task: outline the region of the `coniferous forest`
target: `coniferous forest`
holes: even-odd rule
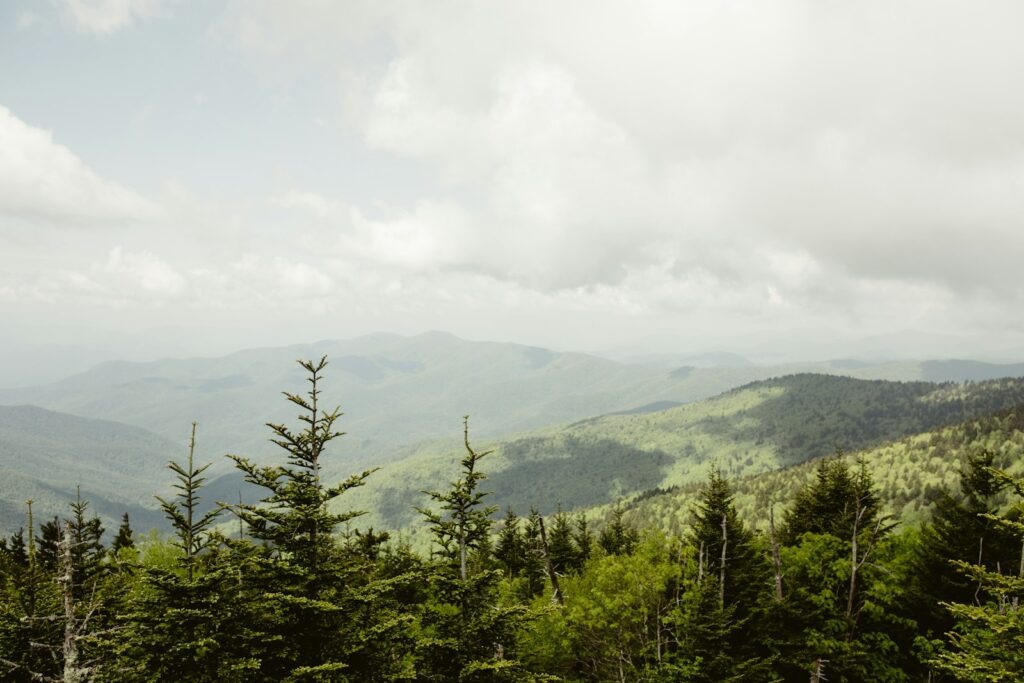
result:
[[[630,501],[600,515],[560,511],[543,517],[536,509],[496,509],[487,477],[489,451],[475,449],[466,417],[461,458],[446,484],[409,501],[430,544],[358,524],[360,512],[346,505],[346,494],[376,476],[371,468],[336,482],[320,475],[343,428],[341,411],[321,400],[327,359],[302,363],[309,384],[304,391],[284,396],[299,412],[297,423],[267,425],[281,455],[275,464],[229,455],[245,480],[263,493],[259,503],[208,500],[204,488],[208,464],[195,456],[196,424],[187,457],[168,466],[174,494],[158,500],[171,532],[144,534],[133,530],[127,513],[118,529],[106,529],[82,496],[70,502],[65,516],[38,520],[28,502],[24,527],[0,542],[0,678],[11,681],[830,681],[1018,681],[1024,679],[1024,625],[1020,602],[1024,587],[1024,484],[1001,470],[992,438],[962,439],[955,480],[929,492],[928,512],[919,523],[900,523],[884,505],[876,471],[861,457],[820,458],[797,484],[778,487],[785,495],[740,514],[733,492],[755,484],[732,481],[718,468],[693,492],[686,524],[670,533],[647,514]],[[1019,431],[1019,411],[990,418],[988,435]]]

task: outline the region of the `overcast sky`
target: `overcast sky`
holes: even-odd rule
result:
[[[382,329],[406,334],[438,328],[476,339],[504,339],[573,350],[640,346],[701,350],[801,349],[801,344],[918,331],[979,354],[1011,355],[1024,349],[1024,2],[830,1],[501,2],[65,0],[1,0],[0,11],[0,346],[68,345],[138,358],[350,336]]]

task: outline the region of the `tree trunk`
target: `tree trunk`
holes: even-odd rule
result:
[[[64,610],[64,638],[62,651],[64,664],[63,673],[63,683],[84,683],[87,679],[87,670],[79,666],[79,654],[77,644],[77,628],[73,590],[74,586],[73,582],[74,568],[72,549],[73,545],[72,532],[69,524],[64,524],[61,554],[61,573],[58,579],[62,591]]]
[[[825,681],[824,666],[827,661],[819,657],[819,658],[815,660],[814,667],[810,679],[810,683],[821,683]]]
[[[769,515],[769,524],[771,551],[774,570],[775,590],[775,597],[777,602],[781,603],[783,600],[783,592],[780,551],[779,545],[776,538],[776,534],[774,522],[773,506],[770,506]]]
[[[544,558],[546,571],[552,584],[553,590],[552,601],[556,602],[560,605],[564,605],[564,599],[559,584],[557,575],[553,568],[550,558],[548,545],[543,517],[538,516],[539,520],[539,527],[542,550]]]
[[[727,529],[727,516],[723,514],[721,525],[722,531],[722,548],[720,562],[720,605],[724,610],[725,602],[725,591],[726,571],[727,549],[728,542]]]

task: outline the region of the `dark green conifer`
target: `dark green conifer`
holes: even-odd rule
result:
[[[620,499],[610,513],[610,519],[601,530],[598,536],[598,545],[609,555],[628,554],[634,549],[639,539],[639,534],[635,528],[626,524],[623,520],[625,510]]]
[[[380,578],[373,560],[378,550],[369,551],[363,539],[352,537],[340,545],[334,535],[338,526],[363,514],[358,511],[333,512],[330,505],[346,491],[363,485],[374,470],[366,470],[332,486],[322,482],[322,458],[329,443],[345,434],[334,427],[342,413],[338,407],[325,411],[321,405],[321,384],[328,359],[316,361],[298,361],[307,373],[308,391],[303,395],[284,392],[286,399],[300,408],[298,431],[277,423],[267,423],[273,433],[271,441],[288,454],[284,466],[263,466],[237,455],[230,456],[249,482],[268,492],[258,504],[231,506],[246,526],[248,536],[263,543],[261,547],[232,543],[245,565],[240,569],[247,578],[242,588],[251,622],[259,624],[261,630],[246,641],[252,656],[260,661],[261,680],[383,680],[410,668],[405,652],[408,617],[392,613],[391,596],[409,577]]]
[[[464,439],[465,455],[461,460],[461,474],[447,491],[425,491],[439,509],[419,508],[435,541],[435,564],[430,576],[432,594],[421,617],[425,632],[418,647],[419,656],[418,679],[431,682],[466,681],[486,682],[534,680],[515,658],[516,632],[527,617],[526,609],[518,606],[510,607],[498,605],[497,585],[501,577],[501,569],[474,571],[468,562],[469,553],[488,538],[492,524],[491,515],[498,509],[483,502],[488,493],[478,488],[486,475],[478,469],[478,463],[492,451],[478,453],[469,445],[468,416],[464,420]]]
[[[135,547],[133,536],[133,531],[130,525],[129,515],[126,511],[123,515],[121,525],[119,526],[117,534],[111,544],[111,550],[115,556],[119,555],[122,550]]]
[[[513,509],[509,507],[503,520],[498,536],[495,549],[495,557],[504,574],[507,579],[513,579],[519,574],[525,564],[525,542],[520,525],[520,519]]]

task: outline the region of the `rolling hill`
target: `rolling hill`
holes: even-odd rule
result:
[[[33,499],[36,518],[40,520],[67,514],[69,502],[76,497],[76,486],[109,528],[127,511],[138,529],[162,524],[153,495],[165,492],[172,480],[165,466],[170,459],[182,460],[186,452],[183,438],[176,443],[139,428],[104,420],[87,419],[30,406],[0,407],[0,530],[7,534],[26,523],[25,499]]]
[[[750,382],[798,372],[814,372],[877,379],[920,380],[981,379],[1019,374],[1024,367],[961,362],[864,364],[839,361],[772,367],[679,367],[671,369],[624,364],[588,355],[503,343],[469,341],[436,331],[412,337],[380,333],[349,340],[243,351],[219,358],[172,359],[145,363],[109,362],[56,383],[35,387],[0,391],[0,404],[29,404],[84,417],[113,420],[145,429],[179,442],[193,419],[202,423],[207,453],[235,452],[263,459],[276,455],[264,423],[292,421],[294,412],[279,392],[304,390],[304,378],[294,359],[330,357],[324,395],[328,403],[341,405],[346,414],[343,423],[350,435],[342,446],[345,459],[354,466],[371,462],[378,464],[402,456],[412,445],[458,433],[462,414],[472,413],[477,438],[495,438],[607,413],[636,411],[701,400]],[[214,470],[224,472],[230,466],[218,456]]]
[[[700,483],[715,464],[733,479],[774,471],[832,453],[838,445],[852,452],[1024,404],[1024,379],[1011,379],[962,384],[902,383],[807,374],[772,379],[740,387],[708,400],[658,411],[602,416],[525,434],[501,441],[473,440],[477,450],[494,449],[485,466],[491,503],[524,511],[533,505],[546,514],[561,504],[566,510],[598,506],[644,490]],[[429,445],[399,462],[390,463],[371,477],[369,485],[346,495],[344,506],[370,511],[363,523],[396,529],[417,523],[412,507],[420,498],[418,491],[442,485],[455,474],[460,443]]]
[[[842,456],[853,469],[859,459],[863,460],[871,475],[884,511],[900,522],[917,522],[929,515],[929,505],[947,485],[956,491],[960,471],[968,455],[987,450],[994,454],[994,465],[1016,477],[1024,476],[1024,404],[1008,410],[913,435],[855,452],[846,452]],[[768,509],[775,501],[792,500],[795,492],[814,478],[819,459],[814,459],[786,469],[733,479],[731,483],[738,512],[748,523],[763,529],[767,527]],[[691,511],[701,486],[699,481],[684,485],[642,492],[627,503],[626,519],[642,527],[657,527],[674,533],[684,529],[691,518]]]

